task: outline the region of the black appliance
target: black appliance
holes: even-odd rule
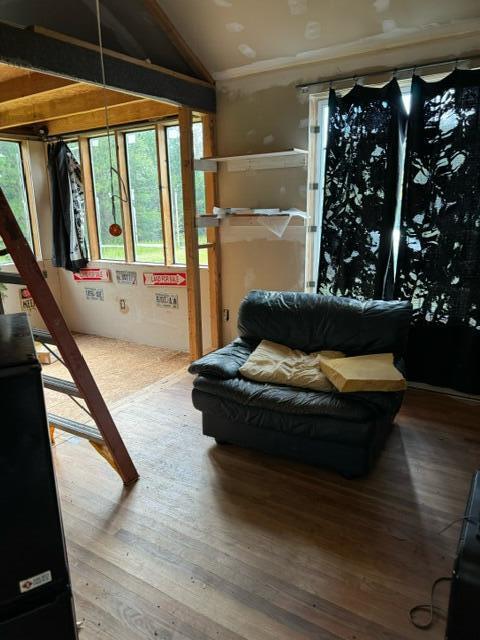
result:
[[[35,638],[53,640],[77,640],[74,610],[60,510],[52,461],[40,365],[37,360],[30,328],[26,314],[0,315],[0,547],[2,555],[0,577],[0,639],[5,640],[29,640]]]
[[[478,640],[480,636],[480,625],[478,611],[480,600],[480,471],[477,471],[474,475],[465,513],[464,523],[459,541],[452,579],[448,614],[446,638],[450,640]]]

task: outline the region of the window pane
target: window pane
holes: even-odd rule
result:
[[[141,262],[147,262],[164,263],[164,251],[159,182],[156,137],[155,129],[144,131],[127,133],[125,137],[126,141],[129,184],[130,203],[132,218],[135,260]]]
[[[0,184],[12,210],[29,244],[33,249],[31,226],[28,203],[23,172],[20,144],[12,141],[4,141],[0,140]],[[0,264],[11,263],[12,261],[9,256],[0,256]],[[3,242],[0,238],[0,249],[4,248]]]
[[[67,141],[67,145],[71,151],[76,161],[80,164],[81,164],[79,145],[79,144],[78,140]]]
[[[90,139],[90,150],[97,222],[100,248],[100,258],[110,260],[125,260],[125,256],[123,234],[118,237],[111,236],[109,232],[110,225],[114,222],[112,208],[111,185],[109,148],[107,135]],[[121,202],[119,196],[119,183],[117,174],[113,173],[113,192],[117,223],[121,225]],[[111,135],[110,140],[113,167],[117,170],[117,162],[115,136]]]
[[[180,134],[178,126],[171,126],[166,128],[167,134],[167,143],[171,204],[173,233],[174,241],[174,259],[177,264],[186,264],[183,206],[180,154]],[[203,172],[195,171],[195,190],[197,213],[205,212],[205,185]],[[203,156],[203,142],[202,123],[193,123],[193,135],[194,157],[199,158]],[[208,254],[205,248],[199,251],[200,264],[205,265],[208,261]],[[206,230],[202,228],[199,232],[199,243],[206,243]]]

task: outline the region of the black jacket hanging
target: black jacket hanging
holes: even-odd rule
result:
[[[60,141],[49,145],[48,152],[52,199],[53,245],[53,266],[62,267],[73,272],[77,272],[88,264],[88,253],[85,229],[85,212],[84,195],[80,167],[69,148],[64,142]]]
[[[346,96],[340,97],[331,89],[329,97],[329,118],[325,173],[325,182],[318,283],[318,292],[322,294],[348,296],[363,300],[391,298],[393,285],[392,238],[397,202],[401,144],[405,132],[406,114],[397,80],[393,80],[380,89],[356,85]]]
[[[398,266],[395,296],[412,302],[414,313],[407,358],[407,371],[409,379],[480,395],[480,75],[480,71],[457,70],[438,82],[427,82],[415,76],[412,82],[412,100],[409,120]]]

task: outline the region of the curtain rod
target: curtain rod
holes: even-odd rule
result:
[[[412,76],[418,70],[447,65],[454,64],[456,69],[458,64],[467,62],[471,63],[475,61],[480,61],[480,56],[475,56],[470,58],[457,58],[440,60],[429,63],[392,68],[363,74],[360,72],[355,75],[334,77],[305,83],[297,84],[296,88],[300,90],[308,89],[309,87],[324,84],[331,84],[341,82],[352,81],[356,82],[360,78],[365,78],[383,75],[390,74],[394,77],[398,74],[406,72],[412,72]]]

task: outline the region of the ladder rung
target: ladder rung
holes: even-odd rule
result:
[[[83,438],[99,443],[104,443],[103,439],[97,427],[93,425],[89,425],[71,420],[70,419],[52,414],[48,414],[48,419],[49,425],[53,427]]]
[[[74,383],[70,381],[43,374],[42,376],[44,385],[46,388],[71,396],[82,398],[82,395]]]
[[[32,331],[34,339],[35,340],[41,343],[46,344],[50,344],[54,345],[56,343],[55,342],[53,338],[48,331],[42,329],[34,328],[33,327]]]
[[[0,283],[8,284],[25,285],[24,281],[21,276],[17,273],[8,272],[0,271]]]

